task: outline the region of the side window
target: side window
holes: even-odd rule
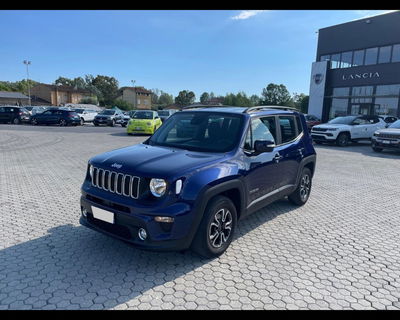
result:
[[[297,127],[299,135],[302,131],[303,133],[303,129],[300,117],[298,116],[296,116]],[[316,120],[315,116],[312,121],[316,121]]]
[[[5,108],[4,107],[0,107],[0,113],[4,113],[5,112]]]
[[[251,120],[251,125],[250,129],[247,134],[244,146],[244,149],[249,150],[254,150],[254,143],[256,140],[271,141],[276,144],[276,132],[275,117],[265,117],[263,118],[256,118]]]
[[[293,116],[279,116],[279,124],[280,126],[282,139],[282,143],[285,143],[290,141],[296,138],[298,134],[297,135],[296,129],[295,120]]]
[[[356,118],[353,122],[353,124],[359,125],[368,124],[369,124],[369,121],[364,118]]]

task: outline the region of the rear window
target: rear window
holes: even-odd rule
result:
[[[295,122],[295,117],[291,116],[279,116],[279,124],[280,126],[282,139],[282,143],[285,143],[290,141],[296,138],[298,134],[297,134]]]

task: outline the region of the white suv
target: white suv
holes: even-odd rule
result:
[[[77,113],[81,120],[81,125],[82,125],[86,122],[93,122],[93,121],[95,117],[98,113],[97,111],[86,109],[75,109],[73,110]]]
[[[375,131],[386,127],[386,123],[380,117],[376,116],[359,115],[357,116],[346,116],[338,117],[329,121],[328,123],[314,126],[311,131],[311,135],[314,141],[318,144],[325,142],[334,142],[339,146],[347,146],[351,141],[366,140],[370,140],[372,137]]]

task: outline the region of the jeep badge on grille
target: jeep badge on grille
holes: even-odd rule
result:
[[[120,169],[122,166],[122,164],[115,163],[110,166],[118,169]]]

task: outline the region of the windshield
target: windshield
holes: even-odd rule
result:
[[[167,111],[158,111],[159,116],[169,116],[169,112]]]
[[[149,111],[137,111],[137,113],[136,111],[132,117],[134,119],[153,119],[153,112]]]
[[[400,129],[400,120],[398,120],[394,122],[390,125],[389,124],[389,128]]]
[[[344,124],[348,125],[352,123],[357,117],[358,116],[346,116],[342,117],[338,117],[329,121],[328,123],[331,124]]]
[[[147,144],[173,147],[187,150],[209,152],[227,152],[232,150],[239,142],[241,131],[243,124],[243,116],[234,114],[215,113],[207,112],[183,112],[181,113],[176,113],[167,119],[165,123],[161,126],[149,140]]]
[[[84,112],[84,109],[75,109],[75,112],[80,114]]]
[[[113,110],[105,110],[103,111],[99,114],[106,115],[112,115],[116,112]]]

